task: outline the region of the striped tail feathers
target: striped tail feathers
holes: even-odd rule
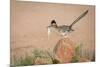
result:
[[[77,18],[70,26],[71,27],[77,22],[85,16],[88,12],[88,10],[87,10]]]

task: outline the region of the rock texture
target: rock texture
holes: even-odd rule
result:
[[[56,45],[54,49],[54,56],[58,61],[59,59],[60,63],[67,63],[71,62],[72,58],[73,57],[75,53],[74,48],[75,50],[74,43],[68,38],[63,38],[59,40]]]

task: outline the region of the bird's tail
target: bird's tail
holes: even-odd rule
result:
[[[82,18],[88,13],[88,10],[87,10],[77,18],[70,26],[71,27]]]

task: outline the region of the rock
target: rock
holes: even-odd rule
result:
[[[71,62],[72,58],[73,57],[75,53],[74,48],[75,50],[74,43],[68,38],[62,38],[64,39],[60,39],[57,43],[54,49],[54,56],[58,61],[59,59],[60,63],[67,63]]]

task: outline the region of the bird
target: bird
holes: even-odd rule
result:
[[[56,32],[60,34],[62,36],[66,38],[67,36],[68,38],[68,34],[73,31],[74,31],[76,30],[72,29],[73,25],[76,23],[85,16],[88,12],[88,10],[87,10],[83,13],[75,20],[68,26],[69,25],[62,25],[58,26],[55,20],[52,20],[50,25],[48,27],[47,25],[48,32],[48,36],[49,36],[51,32]]]

